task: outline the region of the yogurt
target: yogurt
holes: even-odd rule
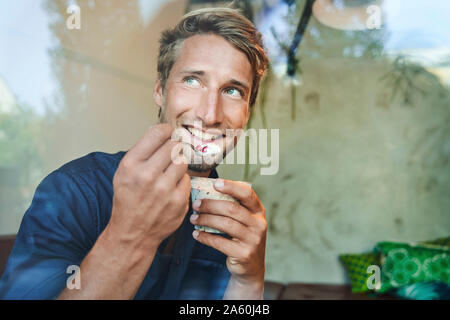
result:
[[[203,155],[211,155],[219,153],[221,150],[221,148],[217,145],[214,143],[206,143],[208,144],[204,144],[196,146],[195,149],[197,152],[202,154]]]

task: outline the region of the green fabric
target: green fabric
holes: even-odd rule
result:
[[[371,274],[367,273],[367,268],[372,265],[379,265],[380,258],[378,254],[370,253],[366,253],[362,254],[344,254],[339,256],[346,269],[350,279],[352,291],[354,293],[361,293],[371,291],[368,289],[367,282],[368,278]]]
[[[415,283],[430,281],[439,281],[450,284],[450,248],[443,246],[423,244],[410,244],[390,242],[379,242],[374,250],[381,253],[381,266],[382,284],[380,292],[385,292],[391,289]]]
[[[371,292],[375,291],[368,288],[367,281],[372,274],[368,271],[368,267],[372,265],[379,266],[381,270],[382,287],[378,292],[386,292],[393,288],[399,288],[403,284],[409,284],[424,281],[443,281],[448,280],[450,268],[448,264],[448,259],[450,247],[450,237],[421,242],[418,246],[404,243],[384,242],[378,243],[373,252],[369,252],[358,254],[342,254],[338,256],[345,268],[351,284],[353,293],[358,293]],[[393,251],[388,259],[388,253],[392,250],[403,249],[407,251]],[[400,254],[403,253],[405,260],[400,259],[404,257]],[[425,266],[421,265],[426,261]]]
[[[448,247],[450,248],[450,237],[443,237],[445,238],[441,238],[424,242],[421,243],[423,244],[437,245],[441,246]]]

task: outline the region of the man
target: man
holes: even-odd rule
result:
[[[46,177],[38,187],[30,207],[25,214],[5,272],[0,282],[0,298],[12,299],[259,299],[263,298],[266,229],[265,210],[252,188],[238,182],[216,179],[216,189],[237,199],[238,203],[216,200],[204,200],[190,205],[190,176],[218,178],[215,167],[223,155],[237,142],[227,136],[230,132],[244,128],[248,120],[267,62],[259,34],[248,20],[232,9],[202,9],[186,15],[176,27],[163,33],[158,60],[158,77],[154,90],[154,99],[160,110],[160,124],[150,128],[140,140],[126,153],[108,154],[96,152],[68,163]],[[222,230],[227,236],[194,231],[195,224]],[[213,146],[222,152],[211,153],[198,149],[198,145]],[[192,208],[200,214],[191,215]]]

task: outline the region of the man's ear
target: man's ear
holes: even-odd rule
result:
[[[162,85],[159,74],[158,73],[157,80],[156,78],[153,94],[153,96],[155,104],[160,108],[162,108],[163,104],[163,90]]]

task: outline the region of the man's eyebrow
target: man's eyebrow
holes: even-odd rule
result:
[[[231,83],[235,85],[240,86],[246,90],[248,93],[249,89],[249,86],[246,84],[240,81],[235,79],[231,79],[230,82]]]
[[[205,73],[204,71],[191,69],[184,69],[186,70],[182,70],[181,73],[186,74],[194,74],[203,76]]]

